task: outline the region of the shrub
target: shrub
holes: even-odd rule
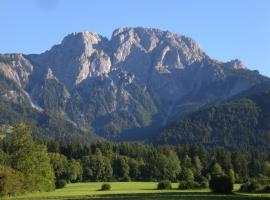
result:
[[[178,186],[178,189],[182,190],[193,189],[199,189],[208,188],[209,186],[208,181],[204,181],[200,183],[199,183],[195,181],[181,181]]]
[[[178,189],[184,190],[189,189],[196,189],[200,188],[200,184],[198,182],[192,181],[183,181],[179,183]]]
[[[107,191],[111,190],[111,185],[107,183],[106,183],[102,184],[102,185],[100,190],[103,191]]]
[[[226,193],[231,193],[233,189],[233,179],[232,181],[231,177],[225,176],[213,176],[210,181],[209,185],[212,191],[216,193],[223,193],[228,194]]]
[[[67,184],[65,180],[63,179],[58,179],[60,180],[56,180],[55,185],[57,189],[64,188],[66,185]]]
[[[209,187],[209,182],[208,181],[204,181],[200,183],[200,188],[204,189]]]
[[[168,189],[172,189],[172,186],[170,181],[162,181],[158,183],[157,188],[159,190]]]
[[[270,186],[268,185],[260,192],[265,193],[270,193]]]
[[[242,184],[240,190],[242,192],[258,192],[262,190],[264,186],[257,181],[255,180],[253,180],[253,181]]]
[[[123,182],[130,182],[131,180],[129,176],[125,175],[122,179]]]

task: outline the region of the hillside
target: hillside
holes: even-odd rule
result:
[[[250,149],[255,148],[265,150],[269,150],[270,134],[270,89],[269,82],[258,85],[236,96],[227,102],[209,107],[193,113],[187,116],[180,118],[175,122],[169,125],[165,128],[156,136],[152,140],[153,143],[158,144],[200,144],[211,148],[221,146],[228,148],[235,148],[239,147],[243,149]]]

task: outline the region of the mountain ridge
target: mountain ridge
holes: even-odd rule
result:
[[[18,85],[19,90],[30,98],[24,97],[35,109],[39,108],[39,112],[60,113],[77,126],[88,131],[92,130],[102,137],[117,140],[125,138],[136,138],[140,134],[140,139],[144,139],[179,116],[193,111],[206,105],[223,101],[257,84],[269,80],[255,71],[248,70],[238,59],[227,62],[220,62],[209,57],[194,40],[189,37],[157,29],[138,27],[134,28],[119,28],[114,31],[110,39],[93,32],[88,31],[73,33],[66,36],[60,44],[54,45],[51,49],[39,54],[2,54],[0,58],[0,71],[9,79]],[[3,90],[1,98],[5,98],[7,91]],[[152,130],[144,132],[143,130]]]

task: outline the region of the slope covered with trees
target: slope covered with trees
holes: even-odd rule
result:
[[[201,144],[206,147],[213,148],[222,146],[226,148],[239,148],[246,149],[255,148],[269,150],[270,134],[270,87],[257,86],[241,94],[229,101],[222,104],[218,104],[193,113],[178,120],[165,128],[151,140],[155,144]]]
[[[26,122],[33,127],[33,133],[34,137],[41,139],[48,139],[46,140],[54,139],[64,141],[78,141],[91,142],[95,141],[97,137],[89,130],[85,130],[78,126],[73,122],[64,114],[56,110],[40,110],[34,107],[33,106],[26,95],[15,82],[7,78],[0,72],[0,125],[10,125],[21,122]],[[47,100],[45,103],[53,105],[57,103],[57,99],[52,97],[45,94],[41,95],[46,96]]]

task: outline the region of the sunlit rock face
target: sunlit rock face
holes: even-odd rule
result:
[[[108,138],[119,139],[145,138],[156,131],[154,130],[167,124],[177,116],[194,111],[206,105],[222,101],[267,79],[256,72],[250,71],[238,59],[223,63],[209,57],[192,38],[162,30],[149,28],[137,27],[133,28],[119,28],[113,31],[110,40],[94,32],[87,31],[69,34],[60,43],[44,53],[28,55],[18,54],[3,54],[0,58],[0,72],[9,80],[13,81],[18,87],[20,91],[13,89],[2,90],[2,96],[11,100],[17,100],[22,97],[41,112],[51,111],[61,113],[76,125],[92,129],[97,133]]]
[[[110,56],[106,52],[106,45],[108,45],[108,40],[94,32],[85,31],[87,32],[74,33],[70,34],[64,38],[61,44],[53,46],[50,50],[43,53],[39,55],[34,55],[30,56],[30,60],[31,59],[43,68],[47,68],[50,67],[53,72],[58,79],[65,84],[70,88],[80,83],[89,77],[98,76],[108,73],[110,70],[111,65]]]
[[[28,83],[29,79],[29,75],[32,73],[33,69],[33,65],[21,54],[4,54],[3,57],[5,59],[1,60],[0,61],[0,71],[7,77],[15,82],[20,86],[22,86]]]

